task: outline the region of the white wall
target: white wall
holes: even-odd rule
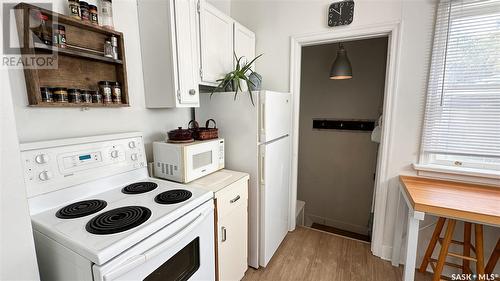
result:
[[[1,163],[0,170],[0,280],[39,280],[36,262],[34,245],[26,195],[22,173],[19,146],[14,118],[12,102],[11,96],[8,94],[7,71],[0,69],[0,79],[4,96],[0,100],[0,159]]]
[[[28,102],[26,93],[24,76],[22,70],[10,70],[10,82],[12,91],[4,91],[12,93],[15,109],[15,115],[20,142],[25,142],[49,139],[62,138],[114,133],[130,131],[140,131],[144,133],[147,151],[148,161],[152,161],[151,148],[151,141],[163,139],[167,130],[181,126],[186,126],[190,116],[190,109],[146,109],[145,106],[142,67],[138,23],[136,0],[131,0],[113,1],[115,28],[124,33],[125,49],[127,64],[128,88],[131,107],[127,108],[91,108],[87,111],[83,111],[77,108],[31,108],[26,106]],[[53,1],[55,11],[64,13],[68,2],[64,0]]]
[[[390,176],[388,200],[386,206],[383,245],[377,254],[386,259],[390,257],[393,234],[397,188],[399,174],[415,174],[410,165],[416,162],[418,157],[424,106],[426,83],[437,0],[355,0],[354,22],[350,25],[333,29],[327,26],[327,10],[332,1],[326,0],[233,0],[231,6],[231,16],[255,32],[257,40],[256,52],[265,54],[257,63],[256,67],[263,77],[263,88],[281,91],[289,91],[290,37],[309,33],[351,29],[357,27],[397,21],[401,22],[402,28],[398,74],[394,122],[394,137],[390,141],[388,171]],[[485,248],[488,255],[496,241],[499,229],[485,228]],[[422,256],[432,228],[428,228],[421,234],[419,255]],[[423,223],[424,226],[434,219],[430,218]]]
[[[312,120],[316,118],[337,119],[354,119],[377,120],[382,112],[384,89],[388,37],[344,42],[353,70],[353,78],[348,80],[329,80],[329,74],[331,65],[337,55],[338,43],[303,47],[301,70],[300,121],[297,198],[306,202],[306,217],[311,221],[367,235],[368,231],[374,185],[374,177],[377,158],[378,144],[371,141],[371,131],[355,131],[317,130],[312,128]]]
[[[227,15],[230,15],[231,11],[231,0],[207,0],[207,2],[208,2]]]

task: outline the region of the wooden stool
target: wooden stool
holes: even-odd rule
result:
[[[486,274],[490,274],[494,272],[493,271],[500,257],[500,238],[499,238],[487,264],[485,268],[485,272]]]
[[[438,220],[421,265],[419,269],[420,272],[425,272],[429,263],[434,272],[433,281],[443,280],[441,274],[445,265],[461,269],[463,273],[471,273],[470,266],[469,268],[470,261],[476,262],[476,268],[477,274],[485,274],[483,238],[483,226],[479,224],[474,224],[475,236],[475,247],[471,243],[471,234],[472,224],[468,222],[464,222],[464,242],[452,239],[456,223],[456,220],[452,219],[447,219],[441,217]],[[448,251],[450,244],[463,245],[463,253],[462,255]],[[447,256],[457,257],[462,259],[462,265],[451,263],[446,261]],[[432,258],[432,254],[438,241],[441,245],[441,247],[438,259]],[[445,234],[443,238],[439,237],[446,221],[448,220]],[[471,249],[475,254],[475,258],[471,256]]]

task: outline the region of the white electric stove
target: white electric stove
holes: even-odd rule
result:
[[[176,183],[155,179],[148,177],[141,133],[120,134],[22,144],[21,148],[39,268],[42,280],[215,280],[213,209],[212,193]]]

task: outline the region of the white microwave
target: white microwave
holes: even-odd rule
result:
[[[216,171],[224,168],[224,139],[216,139],[205,141],[197,141],[190,143],[179,143],[153,142],[154,170],[154,176],[165,179],[182,183],[187,183]]]

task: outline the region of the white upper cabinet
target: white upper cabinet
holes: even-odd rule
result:
[[[201,80],[202,84],[213,86],[217,84],[216,80],[224,77],[224,75],[232,70],[233,62],[233,26],[234,20],[210,4],[200,0],[201,36]]]
[[[235,54],[239,57],[244,57],[240,63],[244,65],[250,61],[255,58],[255,35],[253,32],[237,22],[234,22],[234,28],[233,32],[234,36],[234,50]],[[234,58],[234,64],[236,61]],[[254,70],[256,68],[251,68]]]
[[[198,0],[138,0],[138,10],[141,44],[146,105],[149,108],[188,107],[199,107],[199,93],[198,88],[200,75],[199,74],[200,65],[199,58],[199,27]]]

